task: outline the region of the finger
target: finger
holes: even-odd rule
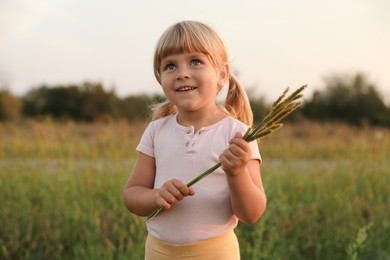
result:
[[[224,151],[220,159],[221,164],[226,168],[227,167],[233,167],[245,164],[250,158],[249,150],[248,152],[247,152],[242,149],[239,146],[235,145],[230,145],[229,148]]]
[[[231,152],[228,150],[227,150],[222,154],[220,155],[219,160],[221,164],[223,169],[226,170],[226,168],[232,167],[233,165],[232,161],[233,161],[234,156],[232,156]]]
[[[183,197],[184,197],[176,187],[172,187],[167,190],[168,193],[165,198],[170,204],[174,204],[183,199]]]
[[[243,136],[241,132],[236,132],[234,136],[234,138],[237,138],[242,139]]]
[[[240,132],[236,132],[238,133],[235,133],[234,137],[230,139],[230,143],[248,143],[242,138],[242,134]]]
[[[233,154],[241,153],[241,150],[243,153],[247,153],[251,152],[250,146],[249,145],[246,141],[242,139],[235,138],[231,140],[229,148],[231,150],[235,153]]]
[[[175,193],[175,197],[179,199],[180,196],[182,198],[179,200],[183,199],[183,196],[188,196],[190,191],[189,187],[183,182],[179,180],[174,180],[173,183],[175,187],[177,192],[178,192],[177,197]]]
[[[169,204],[169,203],[165,201],[161,206],[162,207],[165,209],[170,209],[171,208],[171,204]]]
[[[178,199],[175,197],[175,193],[179,193],[177,192],[176,188],[172,188],[173,186],[171,185],[163,189],[161,189],[160,194],[163,200],[170,204],[174,204],[177,203]],[[176,192],[174,191],[176,190]]]
[[[195,191],[191,188],[189,188],[189,194],[187,195],[191,196],[195,195]]]
[[[225,154],[225,156],[229,158],[231,160],[240,158],[244,158],[247,157],[247,153],[249,153],[249,149],[247,150],[245,146],[241,146],[236,144],[231,144],[227,150]]]
[[[165,209],[169,209],[171,206],[161,195],[160,196],[159,195],[157,199],[156,197],[156,201],[157,205],[158,205],[164,208]]]

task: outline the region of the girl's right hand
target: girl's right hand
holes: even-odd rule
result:
[[[176,179],[172,179],[164,183],[157,191],[155,195],[155,201],[157,205],[162,207],[165,209],[169,209],[173,205],[182,200],[184,197],[189,196],[193,196],[195,193],[193,189],[188,187],[185,183],[181,181]]]

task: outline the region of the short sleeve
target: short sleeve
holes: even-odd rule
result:
[[[262,162],[262,160],[259,149],[258,144],[258,143],[255,139],[255,141],[250,142],[250,147],[252,151],[252,154],[251,159],[254,159],[259,160],[260,166]]]
[[[155,157],[154,148],[154,139],[156,131],[155,128],[154,124],[153,122],[149,124],[145,130],[141,138],[140,142],[136,148],[137,151],[145,154],[152,157]]]

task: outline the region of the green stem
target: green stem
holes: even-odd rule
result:
[[[217,169],[221,166],[221,163],[218,163],[212,167],[201,174],[199,175],[195,178],[189,182],[187,184],[188,187],[190,187],[194,184],[198,182],[200,180],[207,176],[211,173]]]

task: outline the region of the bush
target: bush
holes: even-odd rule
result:
[[[0,90],[0,121],[4,122],[5,121],[11,121],[16,119],[21,116],[20,115],[21,111],[21,106],[22,106],[21,102],[18,98],[14,96],[7,90]]]

